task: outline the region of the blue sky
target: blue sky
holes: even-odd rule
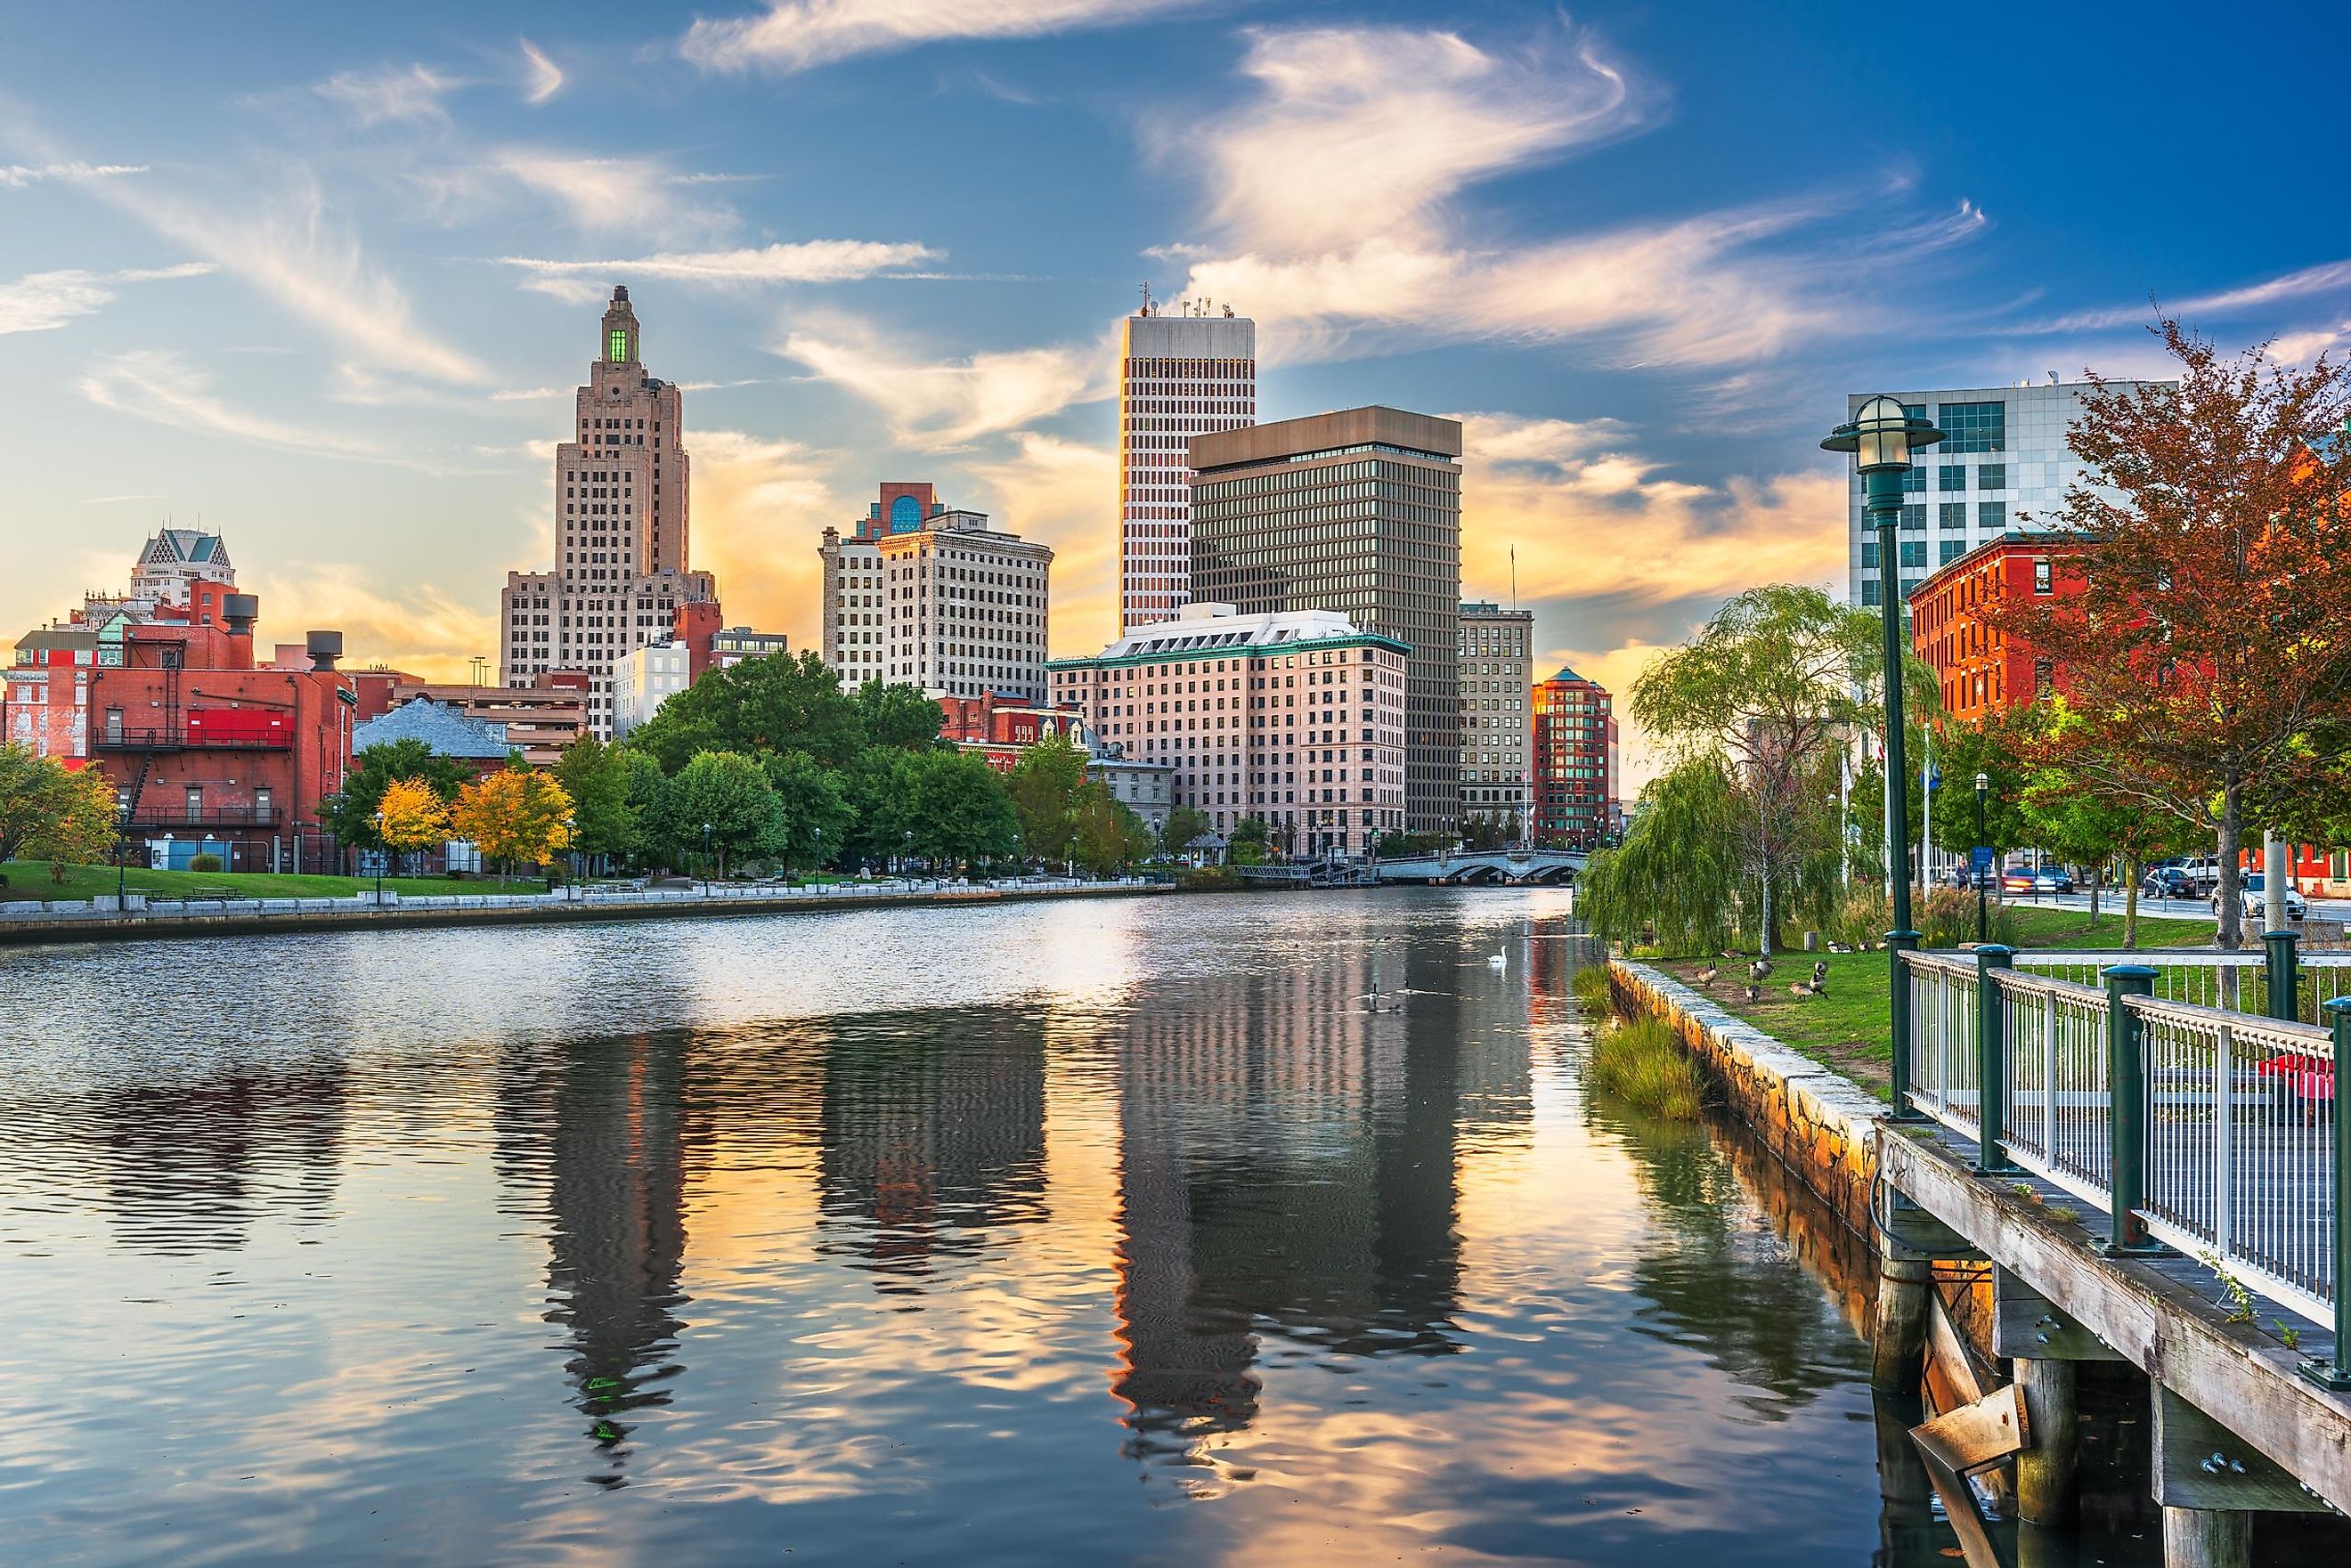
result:
[[[1111,343],[1139,284],[1229,301],[1260,321],[1262,418],[1380,401],[1469,420],[1466,589],[1506,598],[1511,548],[1544,653],[1618,685],[1738,587],[1775,578],[1842,581],[1844,508],[1838,469],[1813,446],[1850,391],[2153,369],[2142,326],[2151,293],[2231,345],[2270,335],[2304,358],[2351,331],[2351,236],[2326,180],[2346,141],[2338,110],[2294,68],[2341,57],[2351,26],[2341,7],[2278,7],[2238,24],[2202,7],[1976,5],[1886,32],[1858,6],[1196,4],[1163,0],[743,0],[705,5],[54,6],[14,15],[0,82],[0,412],[12,440],[0,628],[29,628],[124,577],[135,544],[166,517],[221,529],[276,634],[340,624],[358,656],[442,672],[491,651],[503,573],[549,558],[549,465],[610,283],[631,285],[653,372],[687,384],[696,563],[717,570],[731,618],[815,641],[815,538],[888,478],[921,478],[1057,547],[1055,653],[1092,652],[1115,618]]]

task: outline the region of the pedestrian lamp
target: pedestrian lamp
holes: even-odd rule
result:
[[[1911,454],[1942,442],[1945,434],[1921,413],[1915,415],[1895,397],[1880,394],[1865,399],[1850,422],[1838,427],[1820,444],[1824,450],[1852,454],[1864,486],[1864,503],[1876,529],[1883,643],[1885,735],[1893,927],[1886,938],[1890,970],[1891,1089],[1894,1119],[1908,1123],[1925,1118],[1909,1102],[1909,997],[1902,953],[1916,947],[1919,937],[1911,924],[1902,670],[1904,635],[1897,539],[1904,476],[1912,465]]]
[[[578,852],[574,846],[575,837],[576,816],[568,814],[563,823],[566,838],[566,847],[571,867],[571,882],[576,883],[579,879]]]
[[[383,890],[382,886],[384,862],[389,851],[384,837],[385,813],[379,809],[372,817],[378,839],[378,847],[375,861],[375,903],[381,905]]]
[[[117,812],[118,823],[118,913],[124,908],[127,896],[128,829],[131,807],[126,798],[118,801]]]
[[[904,832],[905,850],[902,859],[902,870],[911,872],[912,867],[912,841],[914,836],[910,829]]]
[[[1976,826],[1976,844],[1980,847],[1988,846],[1986,803],[1990,780],[1987,773],[1980,770],[1975,777]],[[1978,945],[1982,946],[1987,940],[1986,884],[1990,866],[1975,864],[1976,856],[1970,855],[1970,864],[1975,875],[1979,895],[1978,929]]]
[[[711,845],[712,825],[706,821],[701,826],[705,841],[705,874],[706,878],[713,868]]]
[[[821,882],[823,867],[822,830],[820,824],[813,829],[815,843],[815,873],[820,883]]]

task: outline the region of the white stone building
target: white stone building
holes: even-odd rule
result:
[[[1503,827],[1512,842],[1525,841],[1531,800],[1533,747],[1531,660],[1532,611],[1504,609],[1492,601],[1465,601],[1459,605],[1458,648],[1462,715],[1462,754],[1459,815],[1464,826],[1483,819]]]
[[[1120,629],[1123,633],[1173,616],[1192,600],[1189,440],[1195,435],[1237,429],[1256,423],[1255,325],[1249,318],[1210,313],[1206,306],[1178,306],[1172,316],[1146,299],[1142,311],[1123,322],[1119,374]]]
[[[986,514],[950,509],[925,518],[920,529],[886,535],[874,542],[880,565],[883,601],[882,681],[914,685],[931,694],[973,698],[993,694],[1038,704],[1047,701],[1046,664],[1051,550],[1048,546],[989,528]]]

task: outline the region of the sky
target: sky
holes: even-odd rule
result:
[[[22,7],[0,64],[0,423],[12,436],[0,507],[0,636],[13,637],[125,580],[137,546],[163,522],[220,531],[274,638],[339,626],[355,660],[455,677],[496,646],[504,574],[553,559],[552,462],[612,283],[630,286],[650,372],[685,386],[694,565],[716,571],[729,619],[818,645],[818,536],[861,515],[881,480],[917,480],[1054,548],[1053,654],[1093,653],[1115,633],[1115,331],[1140,295],[1228,302],[1259,323],[1261,420],[1380,402],[1466,422],[1464,591],[1534,610],[1540,675],[1566,664],[1618,691],[1733,592],[1770,580],[1844,586],[1845,481],[1817,444],[1855,392],[2155,372],[2150,300],[2231,346],[2268,339],[2301,361],[2351,339],[2351,219],[2327,192],[2347,137],[2338,110],[2296,68],[2344,57],[2351,11],[2286,5],[2239,20],[2200,5],[1978,5],[1946,15],[1806,5],[1220,4],[1169,0],[798,0],[298,7],[224,2]],[[1635,786],[1654,762],[1635,733],[1625,760]]]

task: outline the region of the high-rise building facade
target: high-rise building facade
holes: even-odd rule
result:
[[[1120,633],[1172,617],[1194,597],[1191,586],[1189,462],[1187,442],[1196,435],[1253,424],[1256,413],[1255,323],[1245,317],[1207,314],[1205,306],[1166,316],[1147,299],[1141,313],[1125,319],[1122,334],[1119,390]]]
[[[972,698],[992,694],[1040,704],[1045,700],[1050,565],[1054,552],[1045,545],[989,528],[986,514],[951,509],[935,513],[914,531],[886,534],[875,541],[883,594],[882,681],[914,685],[934,695]]]
[[[1405,818],[1407,646],[1396,640],[1360,630],[1340,613],[1311,610],[1241,614],[1227,604],[1195,602],[1181,617],[1132,632],[1093,658],[1052,663],[1053,705],[1076,710],[1099,737],[1131,758],[1174,768],[1174,804],[1194,806],[1223,834],[1251,815],[1268,823],[1275,845],[1294,853],[1368,852],[1381,833],[1403,828]]]
[[[1533,838],[1538,844],[1586,849],[1599,843],[1614,823],[1616,726],[1611,693],[1564,665],[1554,675],[1533,688],[1534,810]]]
[[[929,483],[884,482],[878,496],[848,536],[831,527],[825,529],[820,549],[822,572],[822,659],[838,674],[845,690],[854,691],[870,681],[883,680],[886,617],[879,540],[890,535],[918,532],[947,510]]]
[[[1462,716],[1458,667],[1462,425],[1457,422],[1375,405],[1196,437],[1193,442],[1192,586],[1202,600],[1232,604],[1245,615],[1303,610],[1336,611],[1362,629],[1399,641],[1412,650],[1405,695],[1405,829],[1412,832],[1451,832],[1459,825]]]
[[[1460,605],[1458,643],[1462,717],[1460,819],[1466,824],[1480,821],[1502,831],[1512,843],[1527,837],[1532,767],[1531,671],[1532,611],[1505,609],[1491,601],[1465,601]]]
[[[688,566],[689,459],[682,439],[682,399],[678,387],[645,374],[640,353],[639,327],[625,288],[616,287],[603,318],[589,382],[577,390],[573,437],[559,445],[555,461],[557,562],[549,572],[510,573],[501,603],[501,683],[521,687],[547,670],[581,670],[590,674],[590,726],[601,739],[613,737],[613,664],[640,646],[668,641],[677,605],[715,599],[713,580]]]
[[[2058,382],[2053,371],[2048,382],[2006,387],[1899,392],[1893,394],[1914,414],[1930,419],[1947,434],[1944,442],[1919,454],[1906,475],[1896,570],[1905,597],[1932,572],[2011,530],[2053,527],[2068,489],[2082,480],[2085,467],[2070,445],[2070,426],[2081,414],[2088,384]],[[1849,476],[1849,601],[1857,606],[1878,606],[1886,575],[1878,559],[1877,535],[1865,508],[1861,477]],[[1853,418],[1873,392],[1848,395],[1848,419]],[[2131,391],[2137,383],[2111,383],[2118,390]]]

